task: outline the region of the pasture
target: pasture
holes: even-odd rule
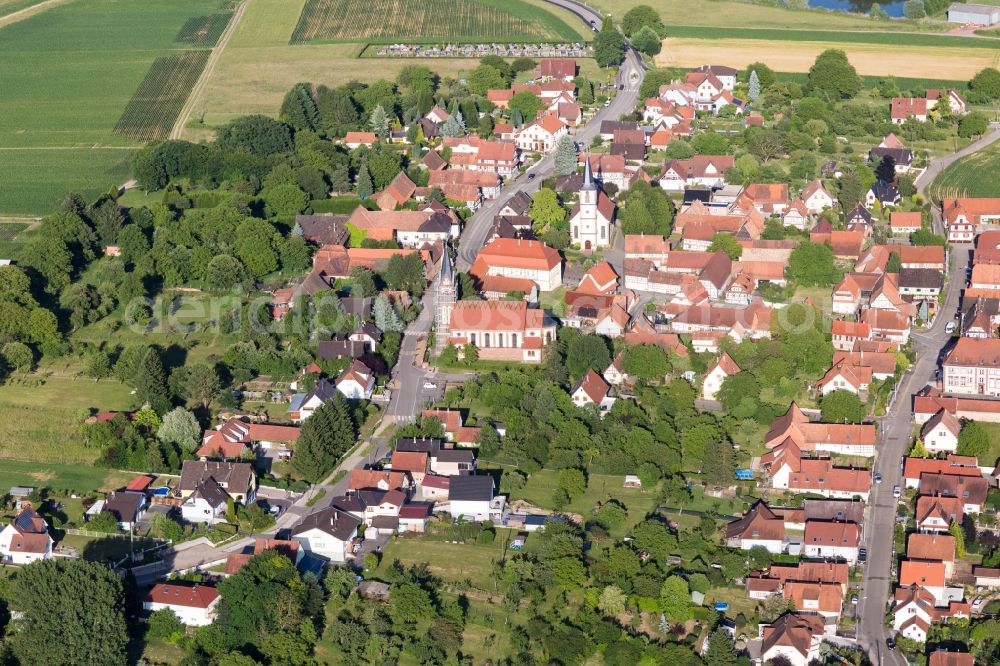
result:
[[[384,41],[397,42],[448,40],[549,41],[577,39],[577,32],[542,8],[517,0],[438,0],[419,2],[411,0],[307,0],[291,39],[292,43],[315,41]]]
[[[117,135],[112,131],[156,59],[179,53],[176,39],[188,19],[219,12],[223,0],[177,0],[167,3],[149,3],[138,0],[92,0],[53,5],[30,17],[0,28],[0,78],[4,89],[0,107],[0,214],[39,215],[51,211],[53,204],[71,190],[92,198],[125,177],[130,152],[141,144],[136,139]],[[185,97],[191,91],[173,89]]]
[[[1000,145],[994,143],[984,149],[956,161],[941,172],[927,188],[928,195],[935,201],[949,197],[1000,197],[1000,184],[995,175],[1000,167]],[[1000,435],[1000,428],[995,429]]]
[[[768,42],[764,49],[760,40],[741,39],[666,38],[663,42],[663,51],[654,59],[657,65],[663,67],[696,67],[704,63],[706,53],[711,53],[713,60],[738,68],[760,61],[778,72],[807,72],[821,52],[828,49],[843,49],[859,74],[878,76],[895,75],[901,72],[913,73],[925,78],[968,80],[984,67],[996,67],[1000,58],[1000,50],[962,47],[929,49],[920,46],[813,41]]]

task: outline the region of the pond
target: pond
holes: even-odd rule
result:
[[[874,0],[809,0],[808,4],[812,7],[819,7],[836,10],[868,14],[875,3]],[[880,2],[878,3],[883,11],[891,17],[903,17],[903,12],[904,0],[892,0],[894,1]]]

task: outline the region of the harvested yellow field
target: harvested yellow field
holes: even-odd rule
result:
[[[778,72],[807,72],[818,54],[828,49],[840,49],[846,52],[849,60],[861,75],[888,75],[936,79],[967,80],[984,67],[996,67],[1000,58],[1000,51],[989,49],[954,48],[936,49],[915,46],[837,42],[777,42],[760,40],[670,38],[663,40],[663,50],[656,57],[656,65],[668,67],[694,67],[709,62],[717,62],[739,68],[755,62],[762,62]]]

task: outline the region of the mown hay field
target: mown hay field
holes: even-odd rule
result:
[[[1000,145],[994,143],[980,151],[958,160],[942,171],[928,187],[927,191],[934,201],[938,201],[942,198],[957,197],[1000,197],[1000,182],[996,175],[1000,169]]]
[[[928,48],[916,46],[807,41],[769,42],[764,47],[762,41],[749,39],[668,38],[663,41],[663,49],[655,59],[658,66],[669,67],[695,67],[705,63],[706,54],[711,54],[712,61],[739,68],[755,62],[762,62],[778,72],[807,72],[819,54],[828,49],[840,49],[846,52],[849,60],[861,75],[896,75],[905,73],[927,78],[957,80],[968,80],[984,67],[996,67],[1000,58],[1000,49],[960,48]]]
[[[444,40],[549,41],[578,39],[578,33],[545,9],[519,0],[307,0],[291,39],[293,43],[316,41],[391,41],[412,42]]]
[[[129,153],[142,142],[112,132],[127,105],[156,59],[180,53],[175,39],[188,19],[220,12],[223,0],[175,0],[151,3],[140,0],[89,0],[60,3],[28,18],[0,28],[0,215],[41,215],[50,211],[55,203],[68,192],[77,190],[89,198],[123,181]],[[191,90],[177,90],[182,103]]]

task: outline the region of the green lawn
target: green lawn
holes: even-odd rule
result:
[[[994,175],[1000,166],[1000,145],[993,143],[982,150],[967,156],[953,163],[937,176],[928,188],[928,193],[936,202],[943,198],[960,196],[977,197],[1000,197],[1000,183]]]
[[[38,488],[46,487],[74,491],[78,494],[90,494],[100,491],[107,491],[119,488],[135,475],[129,473],[81,464],[64,464],[49,462],[42,463],[24,460],[2,459],[0,463],[0,494],[6,493],[12,486],[22,486]],[[79,507],[67,507],[67,516],[73,521]]]
[[[0,386],[0,421],[2,432],[0,439],[0,458],[10,458],[40,462],[77,464],[94,462],[98,450],[87,448],[79,436],[79,427],[91,410],[127,410],[134,406],[129,388],[114,380],[96,381],[75,377],[76,370],[63,365],[56,367],[48,366],[30,375],[17,374]],[[4,461],[0,466],[0,475],[7,471],[8,465]]]
[[[140,0],[90,0],[61,4],[0,29],[0,79],[3,83],[3,111],[0,115],[0,212],[27,215],[46,213],[70,190],[92,197],[125,179],[129,154],[138,144],[111,132],[136,89],[156,58],[178,52],[175,37],[189,18],[219,12],[222,0],[176,0],[151,4]]]
[[[431,572],[446,582],[462,585],[467,579],[475,588],[491,592],[495,590],[494,583],[493,564],[503,559],[508,538],[512,534],[512,530],[499,530],[493,544],[483,545],[469,543],[455,544],[416,535],[395,537],[383,549],[381,562],[374,575],[377,579],[396,559],[408,566],[427,562]]]
[[[587,490],[582,494],[572,499],[564,511],[581,514],[585,519],[590,517],[596,503],[615,498],[628,508],[628,517],[625,523],[612,531],[612,536],[622,536],[654,509],[658,493],[653,489],[642,489],[622,488],[624,476],[602,475],[590,475]],[[553,496],[558,486],[558,471],[544,469],[530,475],[526,484],[521,490],[511,493],[511,500],[524,500],[541,508],[554,509]]]

